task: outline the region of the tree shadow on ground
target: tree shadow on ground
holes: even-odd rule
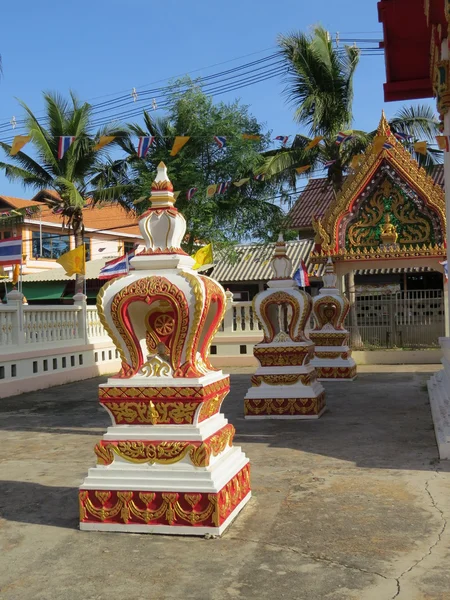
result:
[[[78,502],[77,489],[70,487],[55,487],[38,484],[33,482],[11,481],[0,481],[0,519],[17,522],[28,523],[72,529],[78,528]]]

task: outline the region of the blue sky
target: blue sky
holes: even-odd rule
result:
[[[72,88],[81,99],[99,102],[108,94],[123,92],[128,94],[132,89],[196,70],[195,75],[207,75],[264,56],[276,43],[277,35],[295,30],[306,30],[313,24],[322,23],[333,35],[338,30],[341,37],[381,37],[381,26],[378,22],[376,0],[323,0],[316,2],[281,0],[277,2],[241,0],[168,0],[158,3],[147,0],[78,0],[74,2],[57,2],[53,0],[10,2],[2,9],[4,25],[0,42],[4,73],[0,86],[0,122],[9,121],[14,114],[18,120],[23,114],[15,98],[23,99],[36,113],[42,110],[41,90],[51,90],[65,94]],[[354,128],[369,129],[376,128],[383,106],[388,117],[398,110],[400,103],[384,104],[382,85],[385,80],[384,60],[381,55],[362,57],[355,78]],[[237,97],[250,106],[253,114],[276,134],[293,134],[300,131],[292,118],[292,111],[282,94],[283,82],[273,79],[244,89],[219,96],[218,100],[232,100]],[[0,194],[31,197],[33,192],[8,182],[0,172]],[[264,50],[260,54],[209,69],[205,67]]]

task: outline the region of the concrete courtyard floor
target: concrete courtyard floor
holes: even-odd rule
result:
[[[435,366],[364,368],[355,382],[326,383],[328,411],[319,421],[243,421],[243,398],[251,380],[247,373],[232,376],[232,390],[224,404],[225,414],[237,429],[235,444],[242,446],[251,460],[253,498],[221,539],[82,532],[78,530],[77,488],[94,460],[93,448],[110,421],[97,402],[97,386],[104,378],[88,380],[0,401],[0,600],[232,600],[236,599],[337,600],[442,600],[450,598],[450,465],[439,462],[425,384]]]

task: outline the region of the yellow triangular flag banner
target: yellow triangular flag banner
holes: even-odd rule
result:
[[[427,142],[425,141],[421,141],[414,143],[414,150],[418,153],[425,155],[427,154]]]
[[[316,136],[305,146],[305,150],[307,150],[311,149],[319,144],[324,138],[323,136]]]
[[[298,174],[300,174],[306,171],[311,168],[311,165],[304,165],[306,166],[302,166],[295,169]]]
[[[175,156],[181,149],[189,140],[191,136],[176,136],[174,142],[170,155],[171,156]]]
[[[245,140],[251,140],[258,141],[262,138],[261,137],[260,135],[248,134],[242,134],[242,138]]]
[[[240,187],[246,183],[251,179],[249,178],[243,178],[236,182],[234,182],[234,185],[238,187]]]
[[[12,279],[12,284],[16,286],[19,281],[20,273],[20,266],[19,264],[15,264],[13,268]]]
[[[56,261],[58,263],[66,270],[66,275],[70,277],[71,275],[76,274],[85,274],[85,246],[83,243],[82,245],[60,256]]]
[[[177,191],[173,193],[174,199],[177,200],[179,195],[180,195],[180,191]]]
[[[93,149],[96,151],[100,150],[100,149],[109,144],[114,140],[116,136],[100,136],[99,141],[95,144]]]
[[[16,136],[15,136],[11,147],[10,154],[12,156],[16,155],[27,143],[31,141],[32,137],[33,136],[25,135],[18,135]]]
[[[195,270],[206,264],[212,264],[213,260],[212,244],[208,244],[197,251],[192,257],[196,261],[192,268]]]
[[[209,198],[214,196],[216,192],[218,185],[216,184],[212,184],[207,187],[206,194]]]
[[[382,135],[378,135],[374,137],[373,144],[373,151],[374,153],[378,153],[382,151],[384,143],[387,141],[388,137]]]

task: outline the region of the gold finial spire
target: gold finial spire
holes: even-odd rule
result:
[[[389,124],[386,118],[386,116],[384,110],[382,110],[381,118],[378,126],[377,133],[378,135],[387,136],[391,135],[391,132]]]

